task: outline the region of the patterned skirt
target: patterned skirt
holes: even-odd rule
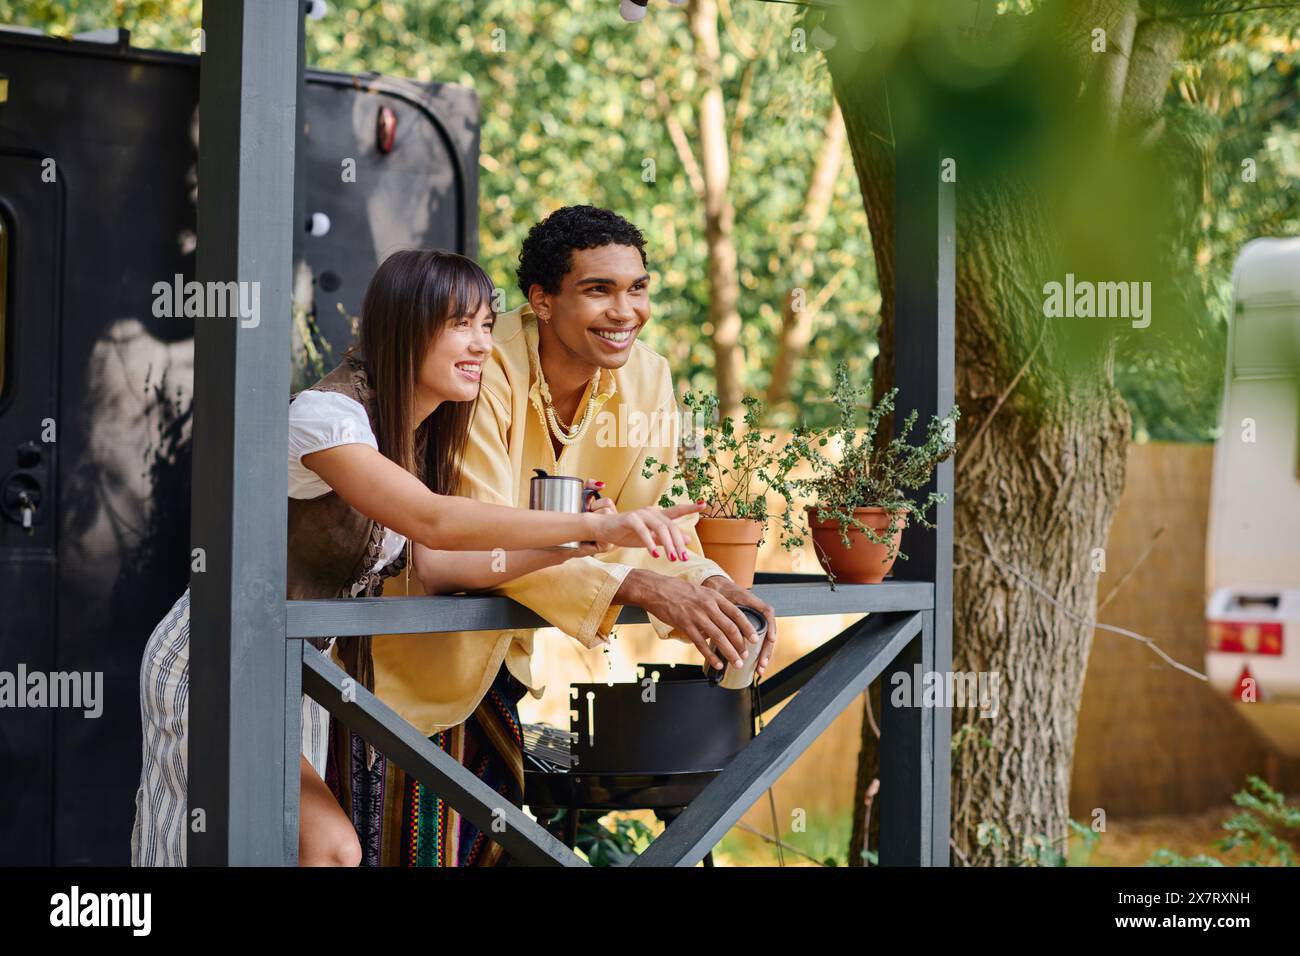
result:
[[[373,767],[367,770],[364,739],[331,716],[325,781],[355,826],[362,847],[362,866],[505,866],[509,858],[505,850],[428,789],[380,753]],[[523,799],[522,739],[517,704],[527,689],[502,666],[488,693],[465,722],[428,738],[510,802],[521,807]]]
[[[142,735],[142,776],[135,800],[135,815],[131,839],[131,866],[186,866],[187,857],[187,807],[189,666],[191,594],[188,587],[153,631],[143,652],[139,676]],[[318,774],[324,771],[328,712],[309,697],[302,696],[303,752]]]

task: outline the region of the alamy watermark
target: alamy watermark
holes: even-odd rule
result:
[[[1074,273],[1067,273],[1065,284],[1054,281],[1046,283],[1043,288],[1044,299],[1043,308],[1044,315],[1049,318],[1069,317],[1092,318],[1131,318],[1131,326],[1137,330],[1149,327],[1151,320],[1151,282],[1107,282],[1075,281]]]
[[[260,281],[199,282],[194,280],[185,283],[182,274],[175,274],[173,282],[160,281],[151,288],[154,295],[152,314],[158,318],[240,318],[241,328],[256,328],[260,323]]]
[[[51,909],[49,920],[52,927],[118,927],[131,928],[133,936],[148,936],[151,931],[151,892],[114,893],[104,892],[82,892],[78,885],[72,885],[69,892],[53,894],[50,899]]]
[[[895,707],[926,707],[965,708],[978,705],[980,718],[995,718],[999,709],[998,696],[1001,672],[952,672],[923,671],[918,663],[910,672],[898,671],[889,679],[893,689],[890,695],[890,704]]]
[[[702,418],[685,409],[659,409],[649,413],[621,404],[616,411],[602,410],[593,419],[596,446],[603,448],[672,448],[677,437],[682,435],[682,444],[695,455],[703,455],[704,451],[700,438],[704,423]]]
[[[63,708],[82,709],[86,718],[95,719],[101,716],[103,705],[103,672],[58,672],[28,671],[25,663],[19,663],[16,672],[0,670],[0,708]]]

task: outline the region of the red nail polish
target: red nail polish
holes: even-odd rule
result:
[[[606,483],[599,481],[598,481],[593,484],[597,487],[604,487]]]
[[[656,558],[660,556],[657,550],[652,550],[652,556]]]

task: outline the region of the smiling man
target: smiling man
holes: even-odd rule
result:
[[[654,504],[669,490],[669,476],[642,477],[645,458],[675,459],[679,432],[675,391],[668,362],[637,339],[651,315],[650,284],[644,237],[637,228],[613,212],[589,206],[564,207],[533,227],[522,246],[517,279],[528,304],[497,318],[493,353],[482,369],[481,388],[463,468],[461,493],[485,501],[527,507],[533,470],[598,480],[621,512]],[[702,556],[692,517],[680,522],[687,531],[688,551],[679,554],[621,549],[571,560],[518,578],[493,591],[513,598],[589,648],[606,643],[624,603],[645,608],[660,637],[690,641],[712,666],[735,661],[754,630],[736,605],[756,607],[768,619],[768,637],[759,661],[759,674],[767,668],[778,631],[772,609]],[[533,630],[374,637],[375,693],[403,717],[446,746],[443,731],[473,718],[488,726],[506,698],[512,705],[527,689],[540,698],[531,670]],[[409,863],[421,856],[404,848],[423,832],[456,832],[455,815],[390,763],[377,780],[358,782],[358,790],[378,795],[383,807],[351,807],[365,849],[369,844],[384,862]],[[492,756],[510,770],[499,791],[517,804],[522,799],[522,757],[517,729],[494,735]],[[362,772],[354,759],[339,769],[344,779]],[[631,422],[631,427],[600,427],[610,422]],[[437,829],[420,821],[444,821]]]

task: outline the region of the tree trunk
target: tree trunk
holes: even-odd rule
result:
[[[799,222],[799,231],[790,254],[793,281],[784,299],[776,355],[766,398],[768,410],[775,409],[790,399],[790,390],[796,369],[811,339],[815,318],[823,304],[840,284],[834,278],[814,295],[810,287],[814,269],[813,258],[817,245],[817,234],[826,217],[841,168],[846,134],[838,103],[832,100],[816,162],[812,170]]]
[[[737,417],[741,414],[743,391],[743,358],[739,346],[741,319],[739,312],[739,283],[734,231],[734,207],[729,192],[729,154],[728,129],[721,80],[721,54],[718,30],[718,10],[715,0],[692,0],[688,9],[688,22],[694,44],[696,67],[702,90],[698,116],[705,213],[705,233],[708,250],[709,308],[715,364],[715,376],[721,416]]]
[[[1000,674],[997,719],[982,719],[975,708],[953,711],[952,839],[960,861],[1001,864],[1024,858],[1026,836],[1062,847],[1068,833],[1068,794],[1078,711],[1091,637],[1097,587],[1095,549],[1104,548],[1123,484],[1130,425],[1128,410],[1112,382],[1114,338],[1100,337],[1084,349],[1043,314],[1043,277],[1072,240],[1053,201],[1070,181],[1069,168],[1042,184],[1011,174],[957,177],[957,273],[956,398],[962,412],[955,483],[954,670]],[[1101,146],[1124,128],[1153,122],[1181,39],[1166,23],[1142,23],[1136,0],[1071,3],[1061,35],[1066,68],[1097,82],[1061,86],[1086,92]],[[880,83],[865,76],[843,44],[828,56],[864,197],[882,289],[884,325],[874,391],[878,395],[890,386],[893,308],[893,152],[887,101]],[[856,864],[863,834],[862,793],[878,771],[878,741],[864,719],[850,862]],[[1077,39],[1099,25],[1115,33],[1109,58],[1099,60]],[[995,824],[1008,840],[980,846],[979,826]],[[1008,566],[1046,587],[1056,604],[1036,594]],[[1080,103],[1066,100],[1060,105],[1062,116],[1081,116]]]
[[[1040,205],[1029,196],[1004,192],[985,196],[973,190],[959,201],[957,289],[957,400],[964,413],[954,507],[954,671],[998,672],[1001,695],[998,719],[983,720],[973,708],[953,714],[952,838],[964,858],[975,863],[1005,863],[1024,853],[1023,845],[979,846],[979,824],[991,821],[1014,842],[1028,836],[1063,842],[1067,835],[1069,786],[1078,711],[1093,629],[1078,622],[1094,616],[1098,578],[1092,558],[1094,549],[1104,548],[1123,485],[1130,416],[1109,375],[1112,346],[1104,345],[1072,374],[1061,374],[1050,334],[1039,359],[1030,363],[1023,383],[995,413],[996,401],[1033,351],[1025,330],[1007,316],[1033,312],[1042,324],[1040,274],[1024,260],[1021,239],[1032,234],[1056,245]],[[1048,602],[986,555],[1044,584],[1061,607]],[[981,438],[972,444],[974,433],[988,421]]]

